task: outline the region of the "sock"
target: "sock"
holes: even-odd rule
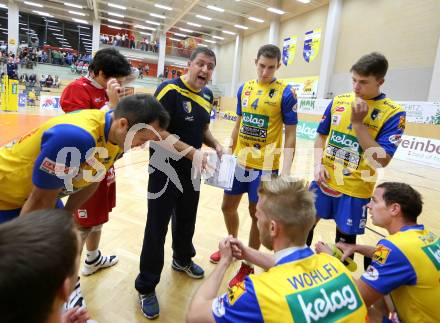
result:
[[[336,234],[335,243],[339,242],[343,242],[349,244],[356,244],[356,239],[357,235],[352,235],[346,234],[336,229]],[[348,256],[353,260],[354,260],[354,254],[350,255],[352,256]],[[345,261],[344,263],[346,265],[347,265]]]
[[[371,258],[364,256],[364,270],[368,270],[367,269],[372,262],[372,258]]]
[[[88,250],[87,249],[87,253],[86,262],[88,263],[92,263],[98,258],[99,254],[99,249],[97,249],[92,251]]]
[[[310,230],[307,238],[306,245],[310,247],[311,246],[314,234],[314,230],[316,226],[317,225],[313,225],[313,226]]]

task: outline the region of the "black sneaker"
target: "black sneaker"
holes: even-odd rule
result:
[[[199,266],[193,262],[186,266],[183,266],[179,265],[175,259],[173,259],[172,264],[172,268],[177,271],[181,272],[185,272],[189,277],[197,279],[200,279],[204,277],[204,270]]]

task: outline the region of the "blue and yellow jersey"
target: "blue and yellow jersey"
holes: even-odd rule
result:
[[[171,133],[179,136],[180,140],[198,149],[202,146],[205,126],[210,123],[210,116],[212,108],[213,98],[212,91],[206,87],[198,91],[194,89],[185,81],[183,75],[181,77],[166,81],[159,85],[154,95],[169,113],[171,118],[169,126],[167,130]]]
[[[330,175],[327,185],[332,189],[350,196],[361,198],[371,198],[377,178],[376,172],[372,166],[370,160],[376,150],[364,152],[359,143],[350,121],[351,117],[351,105],[355,100],[355,93],[349,93],[336,96],[327,108],[317,129],[318,133],[327,136],[322,162]],[[366,100],[369,110],[363,122],[372,138],[385,150],[386,154],[393,156],[399,144],[404,131],[406,114],[402,107],[385,96],[384,93],[373,99]]]
[[[241,117],[239,132],[236,146],[234,153],[238,158],[238,162],[244,167],[262,170],[278,170],[281,151],[283,128],[283,124],[290,125],[297,125],[297,103],[296,96],[292,87],[279,80],[275,80],[267,84],[261,84],[256,80],[252,80],[243,84],[239,89],[237,95],[237,115]]]
[[[437,322],[440,317],[440,309],[439,305],[440,295],[440,238],[433,233],[424,229],[424,225],[404,226],[400,231],[383,239],[377,244],[372,263],[361,278],[363,282],[382,294],[390,293],[400,318],[402,322]]]
[[[212,306],[214,319],[218,322],[274,322],[278,323],[291,322],[367,322],[367,310],[354,281],[345,266],[337,259],[325,254],[314,254],[310,248],[304,248],[294,251],[280,260],[274,267],[259,275],[251,275],[224,294],[214,300]]]
[[[113,164],[120,151],[120,147],[108,141],[108,135],[111,123],[111,113],[98,110],[82,110],[77,112],[59,116],[51,119],[30,133],[24,136],[14,144],[0,149],[0,189],[2,193],[0,197],[0,210],[9,210],[21,208],[32,190],[32,185],[44,189],[56,189],[63,188],[62,195],[68,195],[101,179],[105,173]]]

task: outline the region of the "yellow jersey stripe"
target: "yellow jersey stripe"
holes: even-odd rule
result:
[[[195,102],[206,110],[209,114],[211,113],[211,109],[212,107],[210,102],[206,100],[202,97],[198,95],[180,87],[174,84],[168,84],[158,93],[157,98],[157,100],[161,100],[166,94],[167,93],[172,90],[175,90],[182,95],[190,99]]]

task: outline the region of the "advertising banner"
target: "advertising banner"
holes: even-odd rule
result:
[[[306,62],[310,63],[311,62],[317,57],[319,51],[321,34],[321,28],[317,28],[313,30],[305,33],[304,44],[303,56]]]
[[[40,100],[40,108],[43,109],[61,109],[60,102],[60,96],[53,96],[41,95]]]
[[[411,136],[403,135],[402,140],[394,156],[397,159],[416,163],[437,168],[440,168],[440,140],[433,139],[420,137]]]
[[[290,65],[293,63],[296,52],[297,42],[297,36],[295,35],[296,36],[291,36],[284,39],[283,50],[282,61],[285,66]]]
[[[291,85],[295,90],[297,94],[298,98],[316,98],[319,77],[317,76],[312,76],[308,77],[301,77],[291,78],[281,79]]]

